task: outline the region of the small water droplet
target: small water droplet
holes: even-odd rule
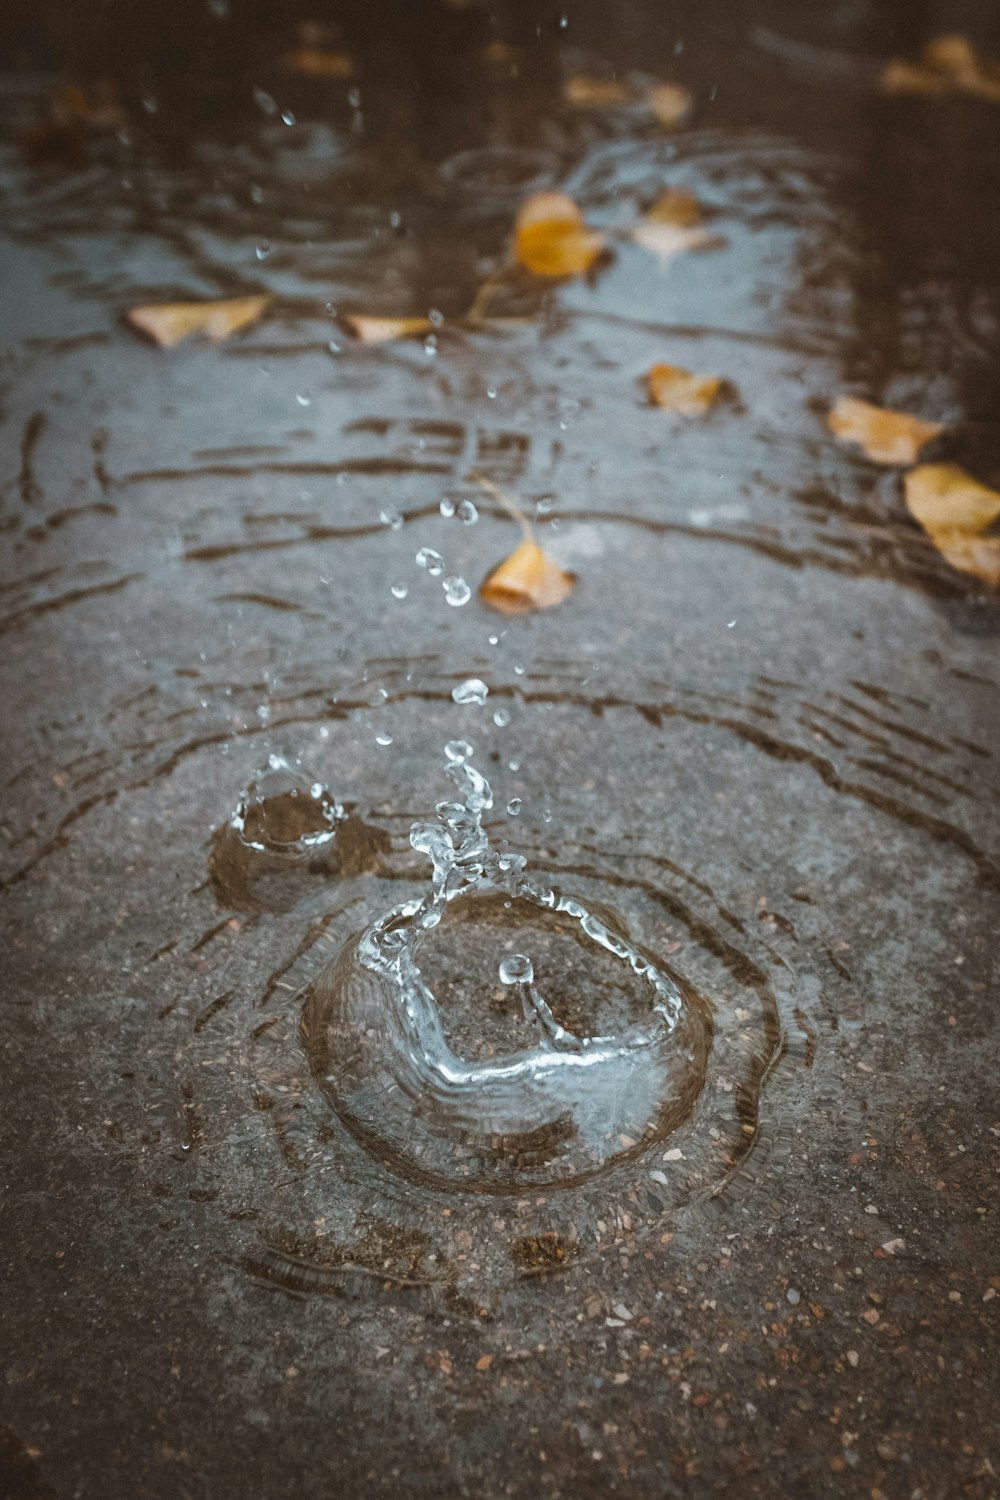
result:
[[[492,386],[488,386],[486,389],[487,398],[492,400],[497,398],[497,389]]]
[[[443,518],[452,518],[456,512],[455,502],[449,496],[443,496],[439,504],[439,511]]]
[[[441,582],[445,592],[446,602],[451,606],[460,607],[468,603],[472,594],[471,586],[460,576],[456,575],[450,575]]]
[[[460,739],[448,741],[444,747],[446,757],[453,763],[460,764],[472,758],[475,749],[468,741]]]
[[[485,703],[489,692],[488,686],[481,679],[475,678],[469,678],[456,685],[451,694],[454,701],[459,704],[474,704],[481,705]]]
[[[513,759],[508,762],[508,769],[513,772],[519,772],[521,765],[520,760]]]
[[[281,119],[286,126],[294,126],[296,123],[296,118],[293,112],[288,109],[286,109],[281,112]]]
[[[444,567],[444,560],[440,553],[428,547],[423,547],[415,554],[415,560],[418,566],[424,569],[433,577],[438,577],[442,574]]]
[[[354,109],[359,109],[361,102],[361,95],[360,90],[356,87],[352,87],[348,92],[347,98],[350,106]]]
[[[506,809],[510,816],[518,816],[524,803],[520,797],[513,797],[508,801]]]
[[[445,320],[444,316],[437,308],[431,308],[428,313],[429,320],[435,328],[443,327]]]
[[[426,355],[431,358],[436,356],[438,347],[436,335],[430,334],[424,339],[423,347]]]
[[[342,347],[338,342],[332,340],[328,342],[327,347],[329,353],[335,356],[340,354]]]
[[[273,97],[264,90],[256,87],[253,91],[253,97],[258,106],[265,114],[272,115],[276,114],[278,108],[277,103]]]
[[[500,728],[506,727],[511,722],[511,712],[509,708],[505,706],[500,706],[495,711],[493,715],[493,721],[496,726]]]
[[[380,730],[374,737],[376,744],[382,747],[387,747],[393,743],[393,739],[392,735]]]
[[[271,246],[267,240],[262,240],[257,243],[255,253],[258,261],[263,261],[267,259],[271,252]]]
[[[525,674],[526,669],[524,665],[520,663],[515,663],[513,667],[514,674],[521,676]]]
[[[403,524],[403,516],[395,507],[387,506],[381,509],[379,513],[379,518],[380,522],[391,530],[396,531],[400,530]]]
[[[519,984],[531,984],[534,979],[533,963],[527,955],[521,954],[511,954],[502,960],[498,967],[498,972],[501,983],[508,986]]]
[[[488,643],[492,646],[497,646],[500,642],[500,636],[496,634],[490,634],[488,637]]]
[[[478,520],[479,514],[478,510],[474,503],[469,499],[465,499],[459,505],[456,513],[460,521],[468,525],[474,524]]]
[[[546,807],[542,811],[542,818],[545,823],[550,823],[552,820],[552,813],[551,809]]]
[[[307,394],[303,393],[296,393],[295,399],[298,405],[302,407],[307,407],[311,405],[312,398]]]
[[[391,210],[389,217],[389,222],[392,229],[397,230],[402,227],[402,217],[398,210]]]
[[[727,622],[727,628],[731,629],[735,627],[737,622],[736,619],[734,619]]]
[[[395,599],[402,600],[406,598],[408,593],[408,585],[404,582],[398,581],[390,585],[390,592]]]

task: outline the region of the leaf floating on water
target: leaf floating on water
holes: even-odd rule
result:
[[[994,588],[1000,587],[1000,536],[987,534],[1000,517],[1000,493],[982,484],[956,464],[922,464],[906,474],[904,481],[905,502],[910,512],[929,535],[940,553],[957,571],[973,575]]]
[[[666,364],[657,364],[650,369],[647,379],[649,395],[652,403],[664,409],[675,411],[684,415],[699,415],[708,410],[722,393],[725,383],[722,377],[711,375],[700,375]]]
[[[517,262],[536,275],[559,278],[582,274],[591,268],[604,251],[605,243],[601,234],[587,227],[575,202],[565,193],[544,191],[534,194],[522,205],[515,224],[514,255]]]
[[[686,122],[693,107],[693,96],[690,91],[679,85],[665,83],[654,86],[646,96],[648,106],[659,123],[669,129],[677,128]]]
[[[545,553],[535,538],[533,526],[518,505],[491,481],[482,475],[475,475],[481,485],[521,528],[522,542],[487,578],[480,588],[480,596],[485,603],[505,614],[522,614],[553,607],[567,598],[576,583],[576,576],[559,568]]]
[[[353,69],[352,59],[347,53],[307,47],[302,47],[290,54],[287,60],[289,68],[302,76],[316,78],[345,79],[351,76]]]
[[[597,79],[581,75],[576,75],[566,80],[563,92],[567,102],[578,107],[597,107],[627,103],[632,98],[630,91],[624,84],[614,81]]]
[[[632,236],[636,243],[659,257],[663,261],[668,262],[681,253],[720,247],[726,243],[722,237],[714,235],[699,227],[686,227],[679,224],[662,221],[641,223],[633,229]]]
[[[674,188],[664,191],[647,213],[647,221],[651,223],[664,223],[688,228],[698,224],[702,219],[702,210],[694,194],[685,189]]]
[[[139,306],[128,311],[127,319],[136,328],[146,334],[162,347],[172,347],[196,332],[203,333],[214,342],[219,342],[253,323],[260,317],[271,300],[268,294],[234,299]]]
[[[883,70],[882,91],[891,95],[905,94],[942,95],[959,92],[1000,104],[1000,65],[979,57],[968,38],[960,34],[949,34],[934,39],[926,45],[917,64],[896,58],[890,59]]]
[[[488,577],[481,586],[480,595],[484,603],[505,614],[523,614],[556,606],[568,597],[576,582],[575,575],[560,568],[549,558],[537,542],[526,538]]]
[[[427,317],[405,317],[395,318],[348,314],[341,314],[339,321],[356,341],[367,344],[376,344],[425,334],[431,331],[435,325]]]
[[[916,462],[922,448],[943,431],[943,424],[925,421],[903,412],[881,408],[871,403],[849,396],[840,396],[827,416],[827,423],[831,431],[841,440],[858,444],[869,458],[878,463],[905,466]]]

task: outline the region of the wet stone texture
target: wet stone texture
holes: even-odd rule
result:
[[[996,1397],[997,1236],[998,596],[949,566],[905,510],[899,470],[877,467],[828,433],[823,415],[842,392],[949,424],[938,453],[994,487],[1000,478],[1000,111],[988,98],[881,96],[881,63],[958,28],[996,57],[1000,38],[991,4],[706,5],[266,5],[245,0],[89,6],[16,1],[5,9],[0,109],[2,365],[3,1131],[0,1495],[35,1500],[393,1495],[868,1496],[873,1500],[987,1500],[1000,1490]],[[444,743],[467,738],[496,795],[486,831],[652,958],[686,996],[678,1107],[652,1124],[627,1088],[608,1098],[609,1164],[567,1185],[546,1181],[559,1136],[475,1132],[456,1144],[455,1173],[501,1162],[488,1193],[421,1176],[340,1115],[327,1071],[354,1066],[325,999],[331,968],[370,922],[426,889],[429,866],[407,835],[447,795]],[[428,937],[425,963],[451,1046],[478,1064],[539,1040],[497,966],[523,951],[558,1024],[585,1033],[642,1020],[643,994],[554,917],[508,909],[494,892]],[[615,253],[587,279],[505,288],[500,326],[460,326],[478,288],[502,263],[519,202],[548,186],[569,192]],[[558,608],[517,620],[489,612],[474,590],[518,540],[511,519],[474,472],[521,498],[549,554],[579,582]],[[122,321],[138,304],[261,294],[273,299],[261,321],[228,341],[155,348]],[[667,187],[695,193],[717,245],[663,264],[627,232]],[[648,406],[642,377],[658,361],[726,377],[737,393],[701,419]],[[428,336],[364,347],[344,336],[342,314],[428,316]],[[635,100],[655,80],[692,90],[691,120],[669,133]],[[564,101],[566,80],[616,75],[633,101],[582,110]],[[285,65],[301,41],[350,54],[353,77],[304,76]],[[447,1146],[417,1093],[412,1140]],[[465,578],[474,597],[452,608],[442,578]],[[489,686],[485,703],[452,700],[469,677]],[[414,562],[423,546],[443,555],[441,577]]]

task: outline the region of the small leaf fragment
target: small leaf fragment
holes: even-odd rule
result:
[[[345,79],[351,76],[353,69],[352,58],[345,52],[308,47],[301,47],[289,55],[287,62],[289,68],[303,77]]]
[[[567,194],[546,191],[533,194],[521,207],[515,224],[514,253],[516,261],[534,274],[547,277],[564,277],[582,274],[589,270],[604,250],[604,236],[585,225],[581,211]]]
[[[534,540],[525,539],[486,579],[479,590],[484,603],[505,614],[522,614],[552,607],[564,601],[570,594],[576,581],[575,575],[560,569]]]
[[[219,342],[258,320],[271,300],[267,294],[242,298],[139,306],[128,311],[127,319],[136,328],[147,335],[162,347],[172,347],[196,332],[203,333],[214,342]]]
[[[909,511],[925,530],[942,556],[958,571],[973,575],[994,588],[1000,587],[1000,536],[986,534],[1000,516],[1000,493],[979,482],[955,463],[919,465],[907,473],[904,480],[904,497]]]
[[[428,317],[381,317],[356,314],[342,314],[338,320],[355,340],[365,344],[375,344],[427,334],[434,326]]]
[[[646,97],[648,106],[659,123],[670,130],[684,124],[691,112],[693,105],[693,96],[690,91],[679,85],[664,83],[652,87]]]
[[[577,75],[567,79],[564,85],[564,96],[567,102],[578,107],[597,107],[627,103],[631,97],[629,89],[624,85],[615,81],[597,79],[581,75]]]
[[[685,189],[672,188],[664,191],[650,209],[646,217],[648,222],[672,224],[682,227],[691,227],[701,222],[702,210],[694,194]]]
[[[711,375],[700,375],[666,364],[657,364],[652,367],[647,378],[649,395],[652,403],[664,409],[675,411],[684,415],[699,415],[708,410],[718,398],[725,384],[722,377]]]
[[[915,463],[922,448],[943,431],[943,424],[925,421],[906,413],[881,407],[851,396],[839,396],[827,417],[828,428],[841,440],[858,444],[869,458],[878,463],[890,465],[909,465]]]

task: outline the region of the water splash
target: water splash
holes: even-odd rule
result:
[[[314,1073],[344,1124],[381,1159],[406,1175],[439,1186],[500,1193],[580,1181],[648,1148],[686,1118],[702,1085],[707,1044],[701,1007],[690,1004],[681,984],[580,899],[529,877],[524,856],[494,849],[483,821],[494,804],[491,786],[472,762],[472,747],[463,740],[446,745],[447,769],[461,799],[438,802],[434,818],[412,824],[409,843],[432,863],[428,890],[392,908],[348,945],[311,987],[301,1029]],[[536,977],[536,963],[522,953],[509,953],[500,964],[501,983],[518,1000],[527,1037],[492,1055],[470,1059],[451,1043],[445,1009],[425,976],[436,930],[469,920],[490,921],[508,941],[530,924],[552,957],[539,965],[549,978]],[[587,984],[599,954],[612,961],[615,983]],[[466,965],[461,979],[465,1009],[478,978]],[[569,962],[567,944],[584,952],[583,966]],[[565,993],[565,974],[576,975],[572,992]],[[471,952],[466,929],[458,951]]]

